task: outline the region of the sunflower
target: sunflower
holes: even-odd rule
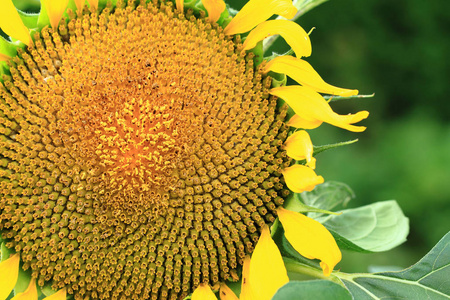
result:
[[[0,266],[0,299],[5,299],[16,284],[19,272],[29,273],[28,286],[16,299],[34,299],[42,291],[52,299],[65,299],[67,293],[78,299],[183,299],[199,286],[216,288],[227,280],[238,280],[241,268],[254,250],[262,232],[267,242],[267,226],[283,215],[281,220],[290,241],[303,256],[320,259],[325,274],[329,275],[341,256],[331,235],[313,235],[326,229],[317,222],[305,228],[304,215],[287,213],[281,206],[289,194],[311,190],[324,179],[316,175],[312,143],[305,129],[314,129],[324,122],[355,132],[363,131],[365,127],[352,125],[369,116],[365,111],[344,116],[335,113],[320,93],[343,96],[355,95],[359,92],[328,85],[302,57],[311,55],[310,37],[298,24],[284,19],[268,20],[274,14],[293,19],[297,11],[290,0],[250,0],[235,16],[231,16],[222,0],[162,1],[42,1],[41,14],[32,17],[17,11],[10,0],[4,0],[0,8],[0,27],[11,39],[0,38],[0,59],[2,63],[2,83],[0,87],[0,229],[5,251]],[[261,54],[261,41],[274,34],[280,34],[291,47],[295,56],[286,55],[264,60]],[[276,79],[287,75],[301,85],[284,86]]]

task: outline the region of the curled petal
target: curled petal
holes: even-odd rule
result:
[[[295,132],[287,138],[284,144],[286,152],[288,156],[297,160],[306,160],[306,165],[315,170],[315,164],[316,160],[313,156],[313,146],[309,135],[306,131],[302,130]]]
[[[310,39],[307,33],[301,26],[294,22],[287,20],[270,20],[260,24],[249,33],[243,45],[243,50],[248,50],[254,48],[258,42],[270,36],[278,34],[282,36],[298,57],[307,56],[311,56],[312,49]]]
[[[226,6],[225,2],[222,0],[202,0],[202,2],[206,9],[208,13],[208,20],[211,22],[216,22],[219,20],[220,16],[224,10],[225,10]]]
[[[221,283],[220,288],[220,293],[219,291],[220,296],[220,300],[239,300],[235,294],[233,292],[225,283]]]
[[[49,18],[51,27],[55,29],[58,25],[65,10],[66,10],[68,3],[69,0],[41,0],[42,5],[44,6],[47,13],[48,17]]]
[[[298,11],[292,3],[292,0],[250,0],[231,21],[224,30],[225,35],[230,35],[248,32],[249,31],[259,24],[265,21],[275,14],[282,16],[288,19],[293,18]]]
[[[369,113],[366,111],[362,111],[355,114],[343,115],[336,114],[331,108],[326,100],[319,94],[310,88],[305,86],[287,86],[270,89],[271,94],[281,98],[288,104],[301,119],[299,121],[298,116],[295,121],[303,123],[305,129],[310,129],[315,128],[320,125],[320,122],[325,122],[344,129],[355,132],[362,132],[367,128],[363,126],[358,126],[350,125],[360,121],[368,117]]]
[[[44,298],[43,300],[66,300],[67,292],[66,293],[66,288],[62,288],[64,289],[61,289],[55,293],[51,295]]]
[[[287,187],[292,191],[296,193],[300,193],[305,191],[309,191],[313,190],[315,186],[324,182],[323,176],[317,176],[315,172],[310,168],[306,166],[297,164],[291,166],[287,168],[282,171]]]
[[[22,41],[24,44],[29,45],[31,44],[31,39],[28,28],[24,25],[21,19],[17,10],[13,4],[11,0],[1,0],[0,19],[0,28],[8,35],[15,39]]]
[[[194,300],[217,300],[216,296],[215,295],[212,291],[209,285],[201,283],[197,288],[196,288],[192,295],[191,299]]]
[[[270,236],[270,232],[268,227],[266,224],[263,228],[261,236],[253,252],[250,264],[250,270],[249,281],[251,288],[253,294],[257,300],[270,300],[279,288],[281,287],[289,281],[282,257],[277,246]]]
[[[19,270],[20,254],[13,254],[9,258],[5,260],[0,263],[0,299],[6,299],[16,284],[18,277]]]
[[[318,92],[346,97],[358,94],[358,90],[353,90],[336,87],[326,83],[307,61],[287,55],[284,56],[279,56],[267,63],[264,69],[266,73],[270,71],[285,74],[304,86],[307,86]]]
[[[341,260],[342,256],[340,251],[331,233],[319,222],[299,213],[290,211],[282,208],[279,208],[277,212],[279,219],[282,224],[285,231],[285,235],[288,240],[295,250],[308,259],[319,259],[325,276],[329,276],[335,265]]]
[[[28,288],[23,292],[21,293],[19,293],[10,300],[37,300],[38,298],[36,285],[35,280],[33,277],[30,281]]]

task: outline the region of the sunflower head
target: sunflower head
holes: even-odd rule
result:
[[[305,131],[290,136],[288,105],[294,110],[304,128],[314,128],[325,122],[351,130],[359,127],[351,125],[363,118],[358,115],[342,116],[336,115],[315,90],[334,94],[355,92],[327,85],[306,62],[293,58],[293,62],[279,60],[260,64],[251,50],[269,31],[282,34],[300,55],[308,55],[310,48],[308,35],[295,23],[264,21],[274,13],[292,17],[296,10],[289,1],[263,1],[268,5],[258,8],[253,0],[233,19],[227,15],[223,1],[205,1],[186,10],[182,1],[141,3],[117,1],[115,5],[89,1],[89,8],[81,1],[70,3],[43,1],[43,15],[50,25],[34,31],[31,39],[27,28],[14,15],[15,9],[8,0],[4,6],[11,13],[8,21],[22,26],[12,28],[3,20],[0,25],[12,37],[21,39],[27,46],[15,48],[16,53],[2,52],[1,59],[6,61],[8,74],[3,74],[0,89],[0,228],[7,247],[14,249],[39,286],[50,283],[55,290],[64,288],[77,299],[91,298],[178,299],[186,296],[201,283],[216,285],[226,280],[236,280],[246,255],[252,253],[263,228],[277,218],[277,210],[291,191],[298,192],[309,190],[324,180],[315,174],[311,140]],[[267,73],[285,70],[305,86],[300,89],[272,88],[272,79]],[[256,27],[243,43],[239,34]],[[295,159],[306,160],[307,166],[295,163]],[[249,17],[256,13],[261,20]],[[291,37],[300,34],[300,41]]]

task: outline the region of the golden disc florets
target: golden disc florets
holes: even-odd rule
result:
[[[88,298],[179,299],[187,295],[202,282],[213,284],[236,276],[236,271],[246,255],[252,252],[264,224],[275,219],[276,210],[288,192],[282,182],[281,170],[289,166],[290,161],[282,147],[288,128],[284,123],[287,107],[277,108],[277,100],[267,93],[272,81],[258,67],[255,71],[251,54],[242,54],[242,43],[225,36],[221,27],[194,16],[175,13],[169,4],[105,9],[98,15],[94,12],[76,16],[69,12],[69,23],[61,22],[58,31],[46,28],[36,35],[34,45],[14,58],[10,65],[11,78],[6,78],[1,93],[0,159],[1,216],[0,228],[10,247],[20,253],[25,269],[31,268],[40,286],[51,280],[55,289],[64,287],[78,299]]]

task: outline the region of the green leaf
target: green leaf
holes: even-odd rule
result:
[[[352,297],[348,290],[338,284],[330,281],[324,280],[312,280],[308,281],[292,281],[286,284],[279,289],[275,294],[271,300],[282,300],[303,299],[326,300],[351,300]]]
[[[348,185],[339,182],[329,181],[317,186],[313,191],[309,192],[304,192],[295,196],[300,197],[306,205],[329,211],[333,211],[344,208],[346,207],[349,201],[355,197],[354,193]],[[316,218],[323,214],[313,213],[309,213],[308,216],[312,218]]]
[[[378,202],[373,204],[353,209],[343,210],[341,215],[330,215],[317,218],[324,226],[338,234],[340,236],[365,250],[376,252],[387,251],[399,245],[404,242],[409,231],[409,220],[404,215],[396,201],[392,200],[390,201]]]
[[[375,251],[371,251],[360,247],[349,240],[343,237],[339,234],[331,229],[327,228],[328,230],[333,236],[338,246],[341,250],[345,250],[357,252],[366,253],[372,253]]]
[[[389,272],[370,274],[347,274],[338,272],[332,273],[336,276],[343,282],[350,291],[354,299],[362,300],[383,299],[415,299],[419,300],[426,299],[431,299],[435,300],[444,299],[450,299],[450,286],[449,282],[450,272],[450,233],[447,233],[441,240],[427,255],[414,265],[404,270],[396,272]]]

